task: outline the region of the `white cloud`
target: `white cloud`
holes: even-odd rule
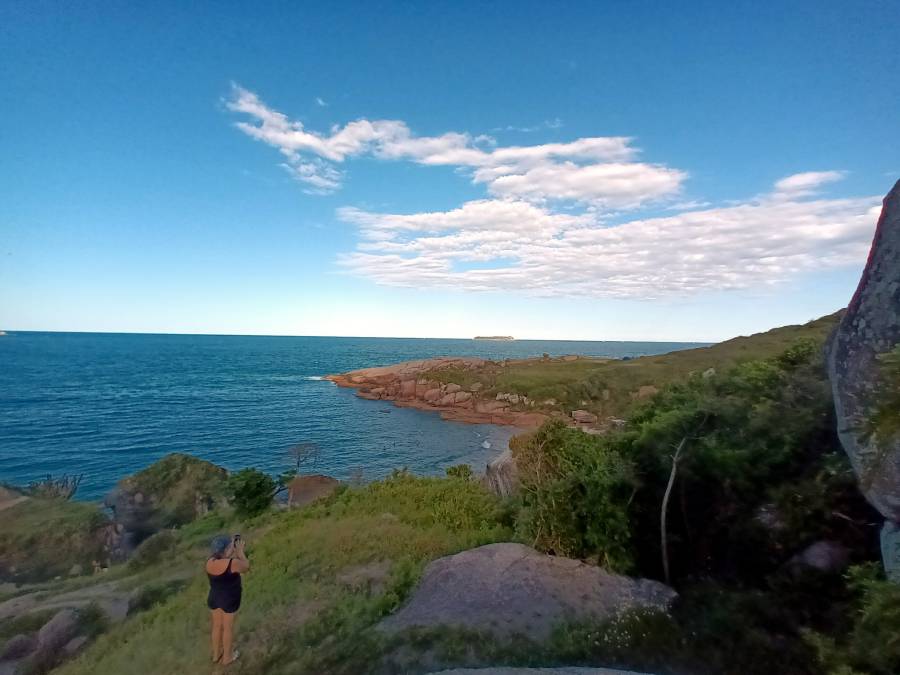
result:
[[[255,93],[235,85],[227,106],[230,110],[249,116],[251,121],[238,121],[235,126],[247,135],[278,149],[286,158],[287,166],[297,168],[291,174],[312,186],[314,192],[327,193],[339,188],[341,174],[327,163],[341,163],[352,157],[367,155],[386,160],[409,161],[424,165],[455,166],[471,170],[474,183],[485,183],[492,194],[510,196],[538,202],[549,199],[563,199],[605,206],[634,206],[677,194],[686,172],[633,161],[637,153],[629,137],[586,137],[567,142],[519,146],[498,146],[495,139],[485,136],[472,137],[469,133],[449,132],[436,136],[416,136],[403,121],[362,119],[332,128],[328,134],[307,130],[302,123],[266,106]],[[555,128],[560,122],[555,120],[546,124]]]
[[[520,174],[512,174],[499,176],[490,182],[489,189],[493,195],[533,200],[553,199],[586,202],[609,208],[627,209],[636,207],[653,200],[670,197],[678,193],[681,183],[687,177],[684,172],[662,166],[639,163],[614,163],[579,165],[572,162],[558,163],[543,163]]]
[[[363,240],[356,251],[342,257],[340,263],[349,271],[384,285],[449,288],[476,291],[522,291],[535,295],[643,299],[772,285],[798,274],[864,262],[879,209],[878,197],[819,200],[786,200],[776,193],[764,199],[726,207],[691,211],[665,217],[638,219],[609,227],[591,214],[572,215],[553,213],[543,207],[521,201],[491,200],[472,201],[453,211],[405,215],[369,213],[355,209],[342,209],[338,217],[359,226]],[[479,263],[478,269],[468,268],[467,263]]]
[[[332,193],[340,187],[342,175],[329,164],[319,159],[314,159],[310,161],[304,161],[297,158],[289,158],[289,160],[280,164],[293,178],[308,185],[304,191],[310,194],[317,194],[322,195]]]
[[[794,198],[816,194],[820,186],[832,182],[838,181],[844,177],[844,171],[833,171],[810,172],[799,173],[783,178],[775,183],[775,195]]]
[[[554,130],[564,127],[562,120],[556,116],[556,118],[545,120],[540,124],[529,126],[524,126],[508,125],[492,129],[493,132],[505,132],[533,133],[548,129]]]
[[[328,103],[322,98],[320,97],[316,97],[315,100],[316,104],[321,107],[327,107]]]
[[[338,209],[338,218],[359,228],[360,241],[355,251],[341,256],[339,263],[348,271],[386,285],[489,291],[521,291],[536,295],[642,299],[772,285],[804,273],[864,262],[881,201],[876,197],[824,199],[817,196],[821,187],[843,177],[841,170],[797,173],[777,181],[771,193],[715,207],[698,200],[677,202],[688,173],[665,165],[640,161],[631,137],[581,137],[568,142],[504,146],[491,137],[449,132],[434,136],[417,136],[403,121],[359,119],[321,134],[264,105],[256,94],[235,85],[228,108],[251,119],[235,124],[242,132],[277,149],[283,156],[282,166],[312,194],[326,194],[339,189],[344,174],[337,167],[349,159],[362,156],[434,166],[454,166],[469,173],[474,184],[484,186],[489,198],[470,201],[452,210],[406,214],[376,213],[351,207]],[[672,215],[616,222],[603,219],[651,204]]]

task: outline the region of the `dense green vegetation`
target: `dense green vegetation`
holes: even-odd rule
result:
[[[522,484],[517,524],[519,536],[525,541],[539,548],[556,554],[583,558],[594,554],[601,564],[615,571],[626,572],[633,568],[627,507],[638,486],[632,464],[602,437],[589,435],[568,427],[560,421],[551,421],[533,434],[513,441],[512,446]]]
[[[854,636],[847,648],[860,672],[893,672],[859,659],[867,650],[855,648],[868,614],[875,612],[895,631],[900,629],[900,595],[880,596],[892,609],[874,607],[873,583],[858,601],[860,584],[848,585],[840,575],[791,563],[791,557],[816,541],[839,542],[857,563],[877,558],[877,516],[859,494],[851,469],[835,438],[829,389],[823,371],[821,342],[801,338],[775,357],[747,362],[711,376],[695,374],[668,387],[633,410],[626,430],[594,438],[552,423],[514,445],[514,456],[522,459],[524,490],[517,524],[538,546],[628,567],[639,575],[670,579],[683,596],[672,618],[642,618],[646,629],[626,631],[630,637],[615,640],[622,653],[608,650],[603,638],[582,657],[632,666],[698,673],[816,673],[835,664],[818,661],[827,653],[805,637],[850,634]],[[648,651],[666,655],[662,664],[646,661]],[[861,602],[864,619],[855,625],[853,619]],[[660,525],[666,511],[666,535]]]
[[[263,472],[252,468],[246,468],[231,474],[228,478],[226,487],[227,493],[231,495],[231,501],[239,517],[248,518],[261,514],[269,508],[277,488],[277,482]]]

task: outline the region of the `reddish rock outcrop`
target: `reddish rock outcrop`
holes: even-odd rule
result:
[[[484,359],[465,357],[448,357],[406,362],[388,366],[363,369],[338,375],[330,375],[326,378],[339,386],[354,388],[359,397],[376,400],[389,400],[400,406],[440,412],[444,419],[469,423],[487,423],[518,426],[524,428],[537,428],[548,418],[546,414],[524,409],[532,404],[527,398],[513,394],[505,395],[502,400],[480,395],[484,385],[479,383],[468,386],[448,381],[439,375],[440,371],[475,371],[497,365]]]

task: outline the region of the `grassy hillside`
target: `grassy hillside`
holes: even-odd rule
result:
[[[566,411],[576,408],[586,408],[604,416],[622,415],[642,386],[661,387],[695,372],[702,372],[710,368],[721,370],[745,361],[775,357],[797,339],[806,338],[822,343],[840,319],[839,312],[801,325],[781,327],[762,333],[737,338],[706,347],[626,360],[582,358],[573,361],[532,359],[490,365],[478,371],[470,371],[451,369],[435,372],[434,378],[468,387],[475,382],[481,382],[485,396],[490,397],[498,392],[509,392],[527,396],[537,402],[538,407],[554,407]],[[555,406],[541,404],[550,399],[556,402]]]
[[[207,660],[207,582],[202,572],[206,551],[203,545],[217,530],[243,530],[252,567],[245,580],[245,600],[238,623],[239,662],[228,669],[235,673],[370,673],[379,656],[393,647],[371,627],[403,601],[427,561],[459,550],[509,538],[512,530],[502,524],[503,514],[498,501],[475,484],[458,479],[417,478],[403,473],[389,479],[361,488],[345,490],[324,504],[300,511],[273,513],[239,526],[213,515],[177,531],[177,543],[159,562],[143,570],[140,582],[146,587],[160,584],[173,568],[193,568],[195,577],[185,590],[114,627],[78,659],[59,670],[67,675],[136,672],[156,674],[215,672]]]

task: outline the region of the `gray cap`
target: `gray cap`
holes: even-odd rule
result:
[[[227,535],[217,535],[211,542],[211,552],[214,558],[220,558],[224,557],[226,551],[232,543],[232,538]]]

